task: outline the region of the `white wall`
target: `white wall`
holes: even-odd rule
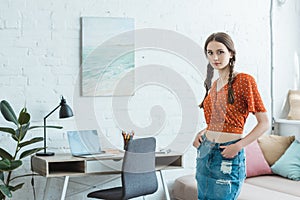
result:
[[[286,98],[289,90],[295,90],[300,89],[300,60],[300,40],[299,36],[300,32],[299,22],[300,14],[300,2],[298,1],[288,0],[283,4],[274,3],[274,8],[273,12],[274,24],[273,22],[274,30],[274,77],[273,81],[274,97],[274,117],[277,119],[281,118],[285,119],[287,117],[287,113],[284,109]],[[283,80],[282,77],[287,77]]]
[[[185,153],[185,170],[170,171],[165,174],[171,186],[175,178],[185,173],[190,173],[194,170],[195,150],[190,146],[195,133],[204,126],[202,113],[196,106],[202,99],[204,91],[202,87],[206,61],[203,56],[202,47],[207,36],[214,31],[224,31],[229,33],[235,42],[237,51],[237,59],[236,70],[252,74],[256,79],[267,109],[271,109],[270,86],[271,81],[270,50],[270,23],[269,19],[270,1],[248,0],[244,1],[234,0],[225,1],[217,0],[188,1],[170,0],[165,1],[151,0],[136,1],[130,0],[97,0],[83,1],[51,0],[47,1],[27,0],[1,0],[0,5],[0,79],[1,99],[7,99],[18,112],[25,103],[31,115],[34,124],[42,124],[42,118],[58,104],[60,95],[64,95],[75,112],[75,118],[59,121],[55,113],[47,120],[48,124],[63,125],[63,130],[48,130],[48,140],[49,150],[59,152],[69,152],[65,131],[76,129],[97,129],[101,135],[103,145],[122,148],[120,129],[130,130],[135,129],[138,136],[153,135],[157,137],[159,147],[170,147]],[[139,44],[142,48],[136,54],[136,75],[137,87],[134,97],[80,97],[80,58],[81,38],[80,16],[134,18],[138,35],[141,40]],[[92,185],[100,185],[107,177],[72,178],[68,190],[68,199],[85,199],[86,194],[93,189]],[[294,24],[287,28],[293,30],[299,22],[299,3],[295,0],[287,0],[287,4],[297,5],[298,15],[289,15],[279,11],[285,7],[275,4],[276,14],[284,16],[284,20],[278,16],[275,22],[288,21]],[[22,191],[14,193],[14,199],[33,199],[29,178]],[[57,179],[51,187],[51,199],[57,199],[62,186],[62,180]],[[45,178],[36,177],[37,199],[41,199],[45,184]],[[1,134],[1,145],[10,146],[11,141],[8,135]],[[299,48],[299,43],[294,43],[297,33],[290,36],[291,46]],[[246,134],[252,127],[254,118],[250,117],[245,129]],[[291,54],[280,54],[279,60],[289,60]],[[157,70],[152,70],[147,74],[150,65],[163,65]],[[129,102],[127,107],[118,109],[122,101]],[[22,171],[29,171],[29,160],[27,160]],[[30,134],[42,136],[42,131],[31,131]],[[162,199],[161,192],[150,198]],[[131,116],[122,123],[120,118],[127,115]],[[277,66],[281,69],[281,63],[276,62]],[[4,125],[5,123],[2,117],[0,123]],[[275,34],[276,43],[279,36]],[[278,32],[283,32],[276,26]],[[151,44],[145,45],[145,41]],[[155,47],[149,50],[149,46]]]

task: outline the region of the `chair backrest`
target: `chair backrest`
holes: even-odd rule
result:
[[[145,138],[141,138],[132,140],[129,141],[124,157],[122,169],[122,181],[124,198],[122,199],[127,199],[154,193],[156,190],[157,192],[158,184],[155,169],[155,155],[156,141],[154,137],[149,137]]]

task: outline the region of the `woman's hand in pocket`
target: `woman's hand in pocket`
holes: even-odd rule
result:
[[[201,145],[202,141],[202,135],[205,133],[206,129],[205,129],[201,131],[196,135],[196,136],[194,140],[193,145],[196,149],[197,148]]]
[[[238,153],[241,149],[241,146],[240,146],[236,143],[232,144],[231,144],[227,146],[220,146],[220,149],[223,149],[221,154],[223,154],[221,155],[225,158],[234,158]]]

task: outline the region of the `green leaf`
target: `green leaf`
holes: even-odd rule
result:
[[[0,189],[1,193],[10,198],[12,197],[11,191],[9,189],[6,185],[0,185]]]
[[[4,173],[2,172],[0,172],[0,178],[2,181],[3,183],[4,181]]]
[[[36,137],[32,139],[31,140],[20,143],[19,144],[18,146],[21,148],[28,145],[38,142],[43,141],[43,137]]]
[[[0,131],[3,132],[9,133],[13,135],[15,135],[15,130],[11,128],[5,127],[0,127]]]
[[[1,148],[0,149],[0,156],[1,158],[5,158],[9,160],[12,160],[13,159],[12,155],[5,150]]]
[[[24,159],[23,158],[33,154],[39,151],[45,149],[42,147],[40,148],[36,148],[29,150],[27,150],[21,153],[23,154],[20,155],[20,159]]]
[[[16,131],[16,135],[20,142],[21,141],[24,139],[24,138],[29,128],[30,123],[29,125],[29,123],[21,126],[17,129],[16,129],[15,133]]]
[[[24,184],[25,183],[21,183],[15,186],[11,186],[8,188],[12,191],[15,191],[19,189],[21,189]]]
[[[7,170],[10,166],[10,160],[6,159],[2,159],[0,162],[0,170],[3,171],[7,171]]]
[[[25,107],[24,106],[20,112],[27,112],[27,108]]]
[[[24,138],[25,137],[30,125],[30,123],[26,124],[21,126],[22,131],[20,135],[20,140],[21,142]]]
[[[24,109],[23,108],[21,112],[20,112],[18,120],[19,124],[21,124],[21,125],[29,123],[30,119],[30,114],[26,112],[26,108],[24,113]]]
[[[17,139],[16,135],[12,135],[12,137],[17,143],[18,141],[18,137]]]
[[[28,130],[34,129],[37,128],[44,128],[44,126],[31,126],[31,128],[30,126]],[[61,129],[64,127],[58,126],[46,126],[46,128],[52,128]]]
[[[3,171],[11,171],[21,166],[22,165],[22,161],[20,160],[15,160],[11,161],[7,159],[4,159],[0,161],[0,170]]]
[[[1,112],[3,116],[6,120],[14,123],[14,124],[18,125],[18,121],[14,111],[10,105],[6,100],[2,100],[0,103],[0,106]]]
[[[22,161],[20,160],[15,160],[11,161],[11,170],[13,170],[21,166],[22,165]]]

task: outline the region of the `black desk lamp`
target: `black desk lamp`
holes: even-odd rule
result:
[[[40,156],[52,156],[56,153],[52,152],[46,152],[46,139],[47,141],[46,134],[46,118],[47,118],[55,111],[60,107],[59,116],[59,118],[65,118],[72,117],[73,115],[72,109],[66,104],[66,100],[65,100],[62,95],[60,104],[55,108],[47,115],[44,118],[44,148],[43,152],[38,153],[35,155]]]

